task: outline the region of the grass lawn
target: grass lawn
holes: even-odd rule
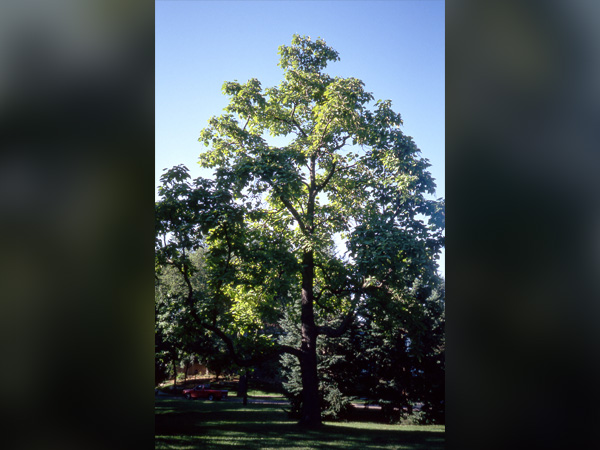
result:
[[[271,392],[263,390],[257,389],[248,389],[248,397],[253,398],[267,398],[281,400],[285,400],[286,398],[283,394],[279,393]]]
[[[406,449],[435,450],[444,448],[444,426],[415,426],[387,425],[365,422],[326,422],[324,427],[317,431],[303,431],[277,406],[258,404],[246,405],[226,401],[212,402],[201,400],[192,401],[184,400],[155,398],[155,449],[193,450],[200,449],[221,449],[232,448],[265,450],[272,449],[388,449]]]

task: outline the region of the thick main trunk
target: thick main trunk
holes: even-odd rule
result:
[[[308,252],[303,255],[302,288],[301,319],[302,326],[301,355],[300,361],[302,380],[302,394],[303,398],[300,424],[305,427],[314,428],[321,426],[321,421],[318,386],[316,342],[317,338],[317,330],[315,325],[313,303],[314,305],[314,293],[313,289],[314,281],[314,256],[312,252]]]

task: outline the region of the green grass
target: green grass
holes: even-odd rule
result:
[[[155,402],[155,449],[187,450],[236,448],[264,450],[273,449],[333,449],[386,449],[435,450],[444,448],[444,426],[410,426],[392,425],[364,422],[326,422],[324,427],[317,431],[307,431],[300,428],[278,407],[269,405],[251,404],[244,406],[238,403],[226,402],[192,401],[157,398]]]

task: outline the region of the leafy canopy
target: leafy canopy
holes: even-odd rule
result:
[[[200,156],[201,166],[215,169],[217,183],[248,209],[246,220],[253,221],[286,238],[294,251],[314,250],[318,255],[324,255],[338,233],[347,240],[350,255],[363,276],[367,274],[380,278],[391,269],[398,279],[431,273],[437,253],[442,245],[443,202],[426,199],[435,192],[435,184],[427,170],[428,164],[411,138],[401,132],[402,118],[391,109],[391,101],[376,101],[372,110],[368,107],[374,98],[357,78],[331,77],[322,71],[330,61],[339,60],[338,53],[322,41],[294,35],[291,46],[280,46],[280,65],[284,70],[284,78],[279,86],[263,89],[259,81],[252,79],[243,84],[236,81],[224,83],[223,92],[231,98],[223,116],[211,118],[200,139],[209,149]],[[285,145],[273,145],[268,139],[286,140]]]
[[[300,286],[312,286],[321,335],[343,315],[357,313],[359,306],[377,310],[392,302],[419,279],[425,284],[436,280],[437,255],[443,244],[444,201],[431,199],[436,186],[413,139],[401,132],[402,117],[393,111],[390,100],[375,100],[359,79],[329,76],[323,70],[340,56],[322,40],[294,35],[291,45],[278,48],[284,76],[279,86],[263,88],[259,80],[224,82],[223,92],[230,100],[222,115],[212,117],[198,139],[207,147],[200,157],[201,166],[214,169],[214,180],[190,179],[186,168],[180,165],[162,175],[161,200],[157,205],[157,265],[171,264],[178,268],[185,281],[194,273],[188,255],[205,246],[207,287],[201,294],[190,289],[184,300],[199,323],[237,338],[240,348],[270,348],[276,340],[269,326],[299,299]],[[339,254],[335,242],[338,237],[346,243],[347,254]],[[314,264],[314,279],[306,279],[306,263]]]

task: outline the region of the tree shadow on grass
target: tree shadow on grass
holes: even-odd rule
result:
[[[358,449],[364,450],[373,449],[442,450],[445,446],[443,433],[407,431],[394,431],[370,430],[366,432],[358,430],[339,432],[333,431],[326,427],[321,431],[305,432],[298,429],[296,424],[290,426],[275,425],[268,431],[260,429],[252,430],[242,430],[234,426],[219,426],[206,431],[202,434],[178,435],[159,436],[156,441],[164,446],[157,445],[157,449],[163,448],[178,449],[223,449],[235,446],[251,450],[280,449],[298,449],[325,450]]]
[[[205,449],[222,449],[237,446],[248,449],[321,449],[325,450],[346,449],[396,449],[435,450],[444,448],[444,433],[433,431],[416,431],[381,429],[354,428],[336,424],[329,424],[318,430],[303,430],[279,408],[267,405],[249,405],[245,407],[241,405],[215,402],[189,402],[178,400],[157,402],[155,420],[156,448],[188,449],[192,448]]]

